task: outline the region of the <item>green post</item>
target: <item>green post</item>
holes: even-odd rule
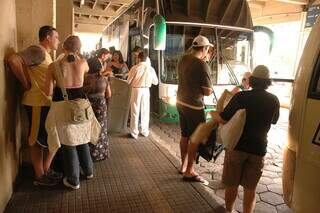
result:
[[[165,50],[166,44],[166,22],[163,16],[159,15],[156,15],[154,18],[155,33],[154,36],[154,49],[157,50]]]

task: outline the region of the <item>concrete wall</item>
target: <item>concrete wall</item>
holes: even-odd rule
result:
[[[16,10],[15,1],[9,0],[0,0],[0,24],[1,28],[0,33],[0,212],[3,211],[12,193],[13,187],[13,183],[18,172],[20,141],[20,116],[17,94],[22,94],[18,90],[18,85],[12,74],[5,69],[4,56],[17,48],[16,37]]]
[[[18,46],[19,50],[23,49],[27,47],[31,44],[38,42],[38,31],[40,27],[44,25],[48,25],[55,26],[55,0],[16,0],[16,6],[17,28],[17,36]]]
[[[61,43],[63,43],[66,38],[74,33],[74,26],[73,7],[73,1],[60,0],[56,0],[56,27],[59,34],[59,38]],[[58,55],[62,52],[62,45],[60,45],[60,47],[57,52],[57,56]]]

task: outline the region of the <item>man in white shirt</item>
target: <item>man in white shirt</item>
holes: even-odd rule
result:
[[[150,93],[149,89],[152,84],[157,85],[158,81],[157,75],[155,71],[150,64],[146,60],[146,55],[143,51],[138,54],[138,64],[132,67],[129,72],[127,82],[131,85],[132,89],[130,103],[130,109],[131,113],[130,122],[130,132],[129,137],[137,139],[139,132],[138,126],[139,120],[139,115],[141,110],[141,134],[146,137],[149,135],[149,125],[150,103]]]

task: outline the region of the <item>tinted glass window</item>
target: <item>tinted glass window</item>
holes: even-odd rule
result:
[[[320,99],[320,54],[318,57],[317,64],[315,65],[311,81],[309,89],[309,97],[312,98],[316,99]]]

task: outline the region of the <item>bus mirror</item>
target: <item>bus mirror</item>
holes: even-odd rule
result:
[[[163,16],[159,15],[156,15],[154,18],[154,40],[154,49],[157,50],[165,50],[166,44],[166,22]]]

